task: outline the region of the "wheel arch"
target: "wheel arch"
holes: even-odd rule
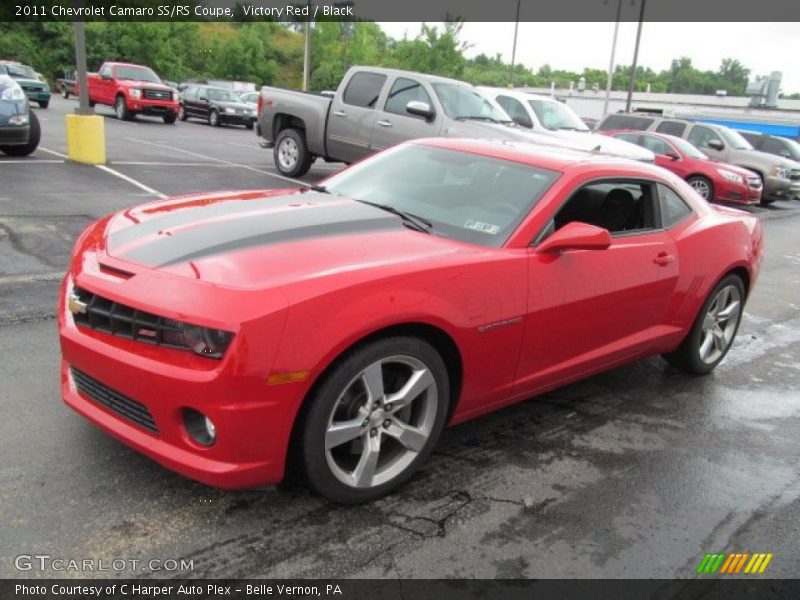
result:
[[[284,113],[277,113],[273,118],[273,140],[276,140],[278,135],[285,129],[293,128],[303,131],[305,134],[306,128],[306,124],[304,120],[296,116]]]
[[[291,464],[298,460],[298,454],[301,428],[312,397],[316,391],[324,382],[327,376],[351,353],[366,345],[386,338],[403,336],[419,338],[429,343],[439,353],[447,368],[449,387],[449,402],[447,420],[449,422],[457,406],[460,397],[463,380],[463,361],[462,354],[456,342],[450,334],[440,327],[421,321],[411,321],[386,326],[366,334],[352,342],[325,362],[306,392],[295,415],[289,439],[289,450],[286,455],[285,475],[292,473]]]

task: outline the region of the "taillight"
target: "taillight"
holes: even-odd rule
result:
[[[260,117],[262,111],[263,101],[262,95],[260,94],[259,94],[257,102],[257,113]]]

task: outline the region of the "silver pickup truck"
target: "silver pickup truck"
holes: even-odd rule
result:
[[[472,85],[452,79],[399,70],[370,67],[351,67],[334,93],[315,94],[264,86],[261,91],[259,116],[256,131],[264,140],[263,147],[274,149],[275,164],[282,174],[296,178],[306,173],[317,156],[327,161],[350,163],[395,144],[411,139],[427,137],[458,137],[523,141],[613,154],[653,162],[655,156],[647,150],[628,143],[600,136],[603,146],[593,143],[591,148],[578,145],[573,141],[539,135],[520,127],[495,103],[486,99]]]

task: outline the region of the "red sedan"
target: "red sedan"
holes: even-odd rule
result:
[[[318,186],[296,189],[196,195],[148,203],[99,220],[80,235],[60,296],[58,320],[63,359],[61,371],[64,399],[69,406],[123,442],[179,473],[214,486],[238,488],[279,482],[288,466],[303,471],[312,489],[338,502],[361,502],[381,496],[411,477],[429,455],[446,424],[456,424],[598,372],[657,353],[692,374],[710,373],[730,349],[762,258],[762,230],[758,219],[736,210],[707,205],[682,179],[649,164],[523,144],[447,139],[402,144],[337,173]]]
[[[763,185],[760,177],[755,173],[744,168],[710,159],[693,145],[681,138],[665,134],[635,131],[611,131],[602,133],[639,145],[652,151],[655,155],[656,164],[674,173],[685,180],[707,201],[747,205],[760,203]]]

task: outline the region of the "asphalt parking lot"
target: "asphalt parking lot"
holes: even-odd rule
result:
[[[767,552],[775,554],[764,577],[791,577],[800,572],[800,466],[797,441],[800,436],[800,253],[800,201],[780,201],[770,208],[752,208],[764,221],[768,255],[734,347],[725,362],[708,378],[689,378],[668,368],[659,358],[642,361],[528,401],[447,431],[428,465],[400,493],[363,507],[338,507],[292,485],[241,492],[217,491],[175,475],[102,433],[62,405],[58,387],[58,346],[53,315],[57,288],[76,234],[92,219],[130,205],[164,196],[207,190],[298,186],[275,171],[270,152],[259,148],[254,133],[243,128],[213,129],[196,121],[168,126],[153,118],[120,123],[105,107],[108,168],[77,165],[65,161],[64,117],[77,103],[54,98],[48,111],[38,111],[44,132],[40,148],[28,159],[0,158],[0,334],[3,344],[0,434],[0,577],[89,576],[93,573],[16,571],[13,559],[20,554],[46,554],[67,559],[192,559],[193,571],[158,572],[126,570],[96,575],[238,577],[691,577],[706,552]],[[303,180],[311,183],[339,167],[316,164]]]

